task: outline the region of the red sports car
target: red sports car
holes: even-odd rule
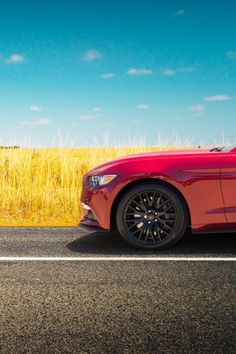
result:
[[[117,229],[124,239],[134,246],[141,249],[161,249],[174,244],[182,237],[188,227],[194,233],[236,231],[236,145],[222,148],[158,152],[137,154],[117,159],[94,168],[83,177],[83,188],[81,198],[81,203],[83,211],[83,218],[78,226],[91,232],[99,230],[113,230]]]

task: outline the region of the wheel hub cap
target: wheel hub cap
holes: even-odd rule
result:
[[[153,221],[155,219],[155,215],[156,214],[152,213],[148,215],[148,220]]]

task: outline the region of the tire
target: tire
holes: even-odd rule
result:
[[[118,230],[122,237],[135,248],[146,250],[164,249],[173,245],[184,235],[188,225],[188,211],[185,203],[179,194],[167,186],[159,183],[151,182],[145,182],[131,188],[121,199],[118,206],[116,216],[116,222]]]

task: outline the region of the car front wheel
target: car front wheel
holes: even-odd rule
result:
[[[179,194],[167,186],[156,183],[142,183],[131,188],[122,198],[117,208],[116,221],[118,230],[124,239],[130,243],[134,247],[145,250],[162,249],[171,246],[179,240],[185,232],[188,224],[188,214],[186,205]]]

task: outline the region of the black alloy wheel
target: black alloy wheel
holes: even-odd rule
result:
[[[180,196],[170,188],[164,185],[156,183],[142,183],[129,190],[122,198],[118,206],[116,220],[118,230],[125,240],[135,247],[146,250],[149,249],[158,249],[165,248],[174,244],[179,240],[186,230],[188,222],[188,215],[186,205]]]

